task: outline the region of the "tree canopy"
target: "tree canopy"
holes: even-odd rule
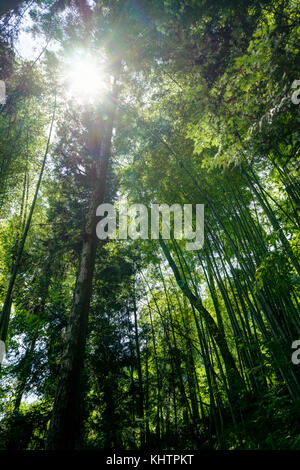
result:
[[[184,0],[98,0],[2,2],[0,10],[0,79],[5,83],[6,99],[0,107],[0,333],[2,361],[0,373],[0,450],[149,449],[300,449],[300,234],[299,136],[300,72],[300,17],[298,0]],[[98,206],[109,203],[119,211],[123,204],[144,204],[149,210],[156,205],[204,205],[204,242],[202,248],[189,250],[186,237],[176,237],[173,214],[170,220],[170,237],[166,240],[161,223],[158,237],[138,237],[97,238]],[[37,47],[28,60],[18,51],[26,28]],[[191,229],[197,228],[196,212],[192,212]],[[118,221],[115,231],[122,232]]]

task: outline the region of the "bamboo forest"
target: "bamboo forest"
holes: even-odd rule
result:
[[[300,450],[300,105],[300,0],[2,0],[0,10],[0,451],[85,451],[136,452],[223,451]]]

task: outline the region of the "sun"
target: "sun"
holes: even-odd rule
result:
[[[92,102],[101,97],[107,88],[107,77],[103,65],[96,61],[96,59],[91,57],[84,57],[77,57],[70,60],[66,67],[65,77],[66,91],[67,96],[75,99],[80,102]]]

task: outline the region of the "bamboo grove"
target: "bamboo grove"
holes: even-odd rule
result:
[[[1,366],[0,417],[0,449],[5,450],[109,449],[300,449],[300,364],[292,359],[294,342],[300,340],[299,135],[300,32],[299,0],[138,1],[47,1],[3,2],[0,26],[0,79],[5,81],[7,96],[0,108],[0,235],[0,334],[7,353]],[[188,252],[184,238],[150,240],[97,240],[97,206],[105,202],[119,205],[124,199],[133,204],[204,204],[204,243],[202,249]],[[72,51],[80,48],[85,54],[103,58],[110,82],[101,97],[87,103],[70,98],[61,79]],[[39,48],[26,60],[17,51],[24,24],[29,25]]]

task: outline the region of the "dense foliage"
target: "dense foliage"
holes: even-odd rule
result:
[[[299,96],[294,81],[300,79],[300,27],[299,0],[220,0],[68,1],[43,0],[12,3],[0,10],[0,79],[6,82],[7,102],[0,106],[0,303],[0,338],[6,346],[6,357],[1,369],[0,412],[0,448],[9,450],[40,449],[300,449],[300,364],[292,361],[293,343],[300,338],[300,271]],[[205,204],[205,238],[202,250],[188,251],[185,239],[129,240],[98,240],[96,236],[96,207],[104,201],[119,205],[126,198],[129,204]],[[73,50],[104,59],[110,89],[89,104],[69,97],[61,78]],[[32,38],[42,38],[46,44],[33,60],[20,59],[16,47],[18,34],[30,16]]]

